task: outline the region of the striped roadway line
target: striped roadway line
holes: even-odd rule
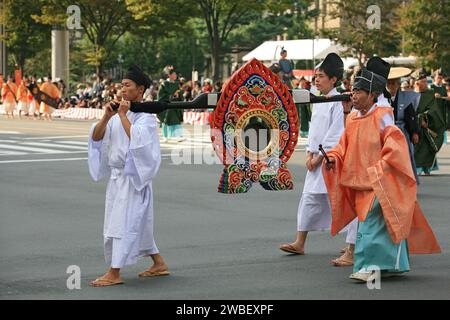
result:
[[[64,149],[77,150],[87,150],[86,146],[78,146],[59,144],[53,143],[33,142],[26,142],[19,144],[21,145],[43,147],[55,147]]]
[[[53,136],[39,137],[35,137],[23,138],[23,140],[37,140],[54,139],[59,139],[76,138],[87,138],[90,136],[86,135],[73,135],[71,136]]]
[[[57,141],[52,141],[55,142],[57,144],[69,144],[69,145],[71,144],[76,145],[87,146],[88,144],[88,142],[86,141],[63,141],[59,140]],[[46,141],[48,141],[47,139]]]
[[[67,153],[67,151],[53,149],[45,148],[46,149],[42,148],[30,147],[15,145],[6,145],[2,144],[4,145],[0,145],[0,149],[6,149],[24,151],[42,153],[47,153],[45,154],[52,153],[56,153],[54,154],[63,153]]]
[[[29,153],[21,152],[13,151],[1,150],[0,148],[0,155],[25,155]]]
[[[89,158],[62,158],[58,159],[40,159],[20,160],[10,160],[0,161],[0,164],[17,163],[25,163],[44,162],[52,162],[69,161],[73,161],[86,160]]]

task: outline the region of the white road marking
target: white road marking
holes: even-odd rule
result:
[[[67,151],[44,148],[29,147],[14,145],[8,145],[2,144],[1,146],[0,144],[0,149],[6,149],[24,151],[42,153],[47,153],[45,154],[52,153],[67,153]]]
[[[20,160],[12,160],[0,161],[0,164],[15,163],[21,163],[40,162],[50,162],[69,161],[73,161],[86,160],[89,158],[62,158],[58,159],[38,159]]]
[[[60,140],[56,141],[52,141],[58,144],[71,144],[75,145],[88,146],[88,142],[86,141],[63,141]]]
[[[51,143],[33,142],[27,142],[19,144],[21,145],[25,145],[41,147],[56,147],[65,149],[78,150],[87,150],[87,148],[86,147],[78,146],[70,146],[61,144]]]
[[[85,138],[90,137],[87,135],[75,135],[71,136],[56,136],[38,137],[24,138],[24,140],[36,140],[53,139],[59,139],[76,138]]]
[[[1,156],[10,155],[26,155],[27,153],[22,152],[10,151],[4,150],[0,150],[0,154]]]

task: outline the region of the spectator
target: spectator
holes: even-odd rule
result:
[[[218,93],[220,93],[222,88],[222,83],[220,81],[216,81],[214,85],[214,87],[213,92]]]
[[[292,60],[288,60],[287,57],[287,50],[283,48],[282,49],[280,53],[281,58],[279,60],[280,69],[281,77],[282,82],[286,84],[290,88],[292,88],[291,80],[294,78],[293,72],[294,68],[294,64]]]
[[[60,92],[61,97],[66,97],[67,93],[67,88],[65,83],[63,79],[57,79],[57,86]]]
[[[81,83],[77,85],[76,96],[79,98],[77,99],[81,99],[83,97],[84,93],[84,87]]]
[[[202,91],[201,85],[199,81],[195,81],[193,85],[192,92],[192,98],[195,99]]]
[[[204,87],[203,85],[202,92],[205,93],[211,93],[213,89],[212,85],[211,84],[211,80],[207,79],[204,82]]]

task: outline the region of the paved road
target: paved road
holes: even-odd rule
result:
[[[206,134],[193,136],[181,144],[162,144],[163,163],[157,177],[154,181],[156,233],[157,242],[172,271],[172,276],[158,279],[137,279],[137,273],[147,267],[148,261],[142,259],[137,265],[123,269],[124,286],[105,288],[90,288],[88,282],[103,273],[105,267],[102,248],[102,231],[105,182],[93,183],[88,174],[86,160],[86,147],[87,135],[91,122],[61,121],[48,122],[27,120],[0,121],[0,299],[314,299],[380,299],[384,298],[421,299],[450,298],[450,241],[449,237],[450,221],[450,146],[445,146],[439,155],[440,171],[435,176],[422,178],[419,195],[422,206],[441,243],[443,254],[430,256],[412,256],[412,273],[400,279],[383,279],[380,290],[368,290],[366,286],[354,283],[347,278],[352,269],[330,267],[329,260],[336,256],[343,243],[343,235],[332,238],[326,233],[311,233],[305,256],[287,256],[277,249],[280,243],[292,240],[295,234],[297,205],[305,174],[303,148],[301,143],[289,164],[295,178],[296,190],[287,192],[267,192],[257,185],[246,195],[224,195],[216,192],[221,166],[217,164],[174,164],[201,154],[206,158],[211,152]],[[67,269],[71,264],[81,267],[81,290],[70,290],[66,288]],[[174,157],[175,153],[185,157]]]

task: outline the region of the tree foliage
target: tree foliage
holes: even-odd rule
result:
[[[412,0],[400,8],[399,13],[399,29],[404,36],[405,42],[405,50],[420,57],[420,63],[425,67],[432,69],[442,68],[446,73],[450,72],[450,48],[449,44],[450,34],[450,4],[448,0]]]
[[[374,55],[383,56],[389,56],[398,54],[401,41],[401,36],[395,31],[395,24],[397,19],[396,10],[398,4],[398,0],[354,0],[352,1],[331,1],[330,4],[335,7],[330,14],[333,18],[341,19],[340,28],[329,30],[325,33],[330,39],[337,40],[339,43],[347,48],[346,54],[357,58],[361,66],[365,57],[370,57]],[[368,10],[375,5],[380,12]],[[378,26],[375,25],[379,22]]]
[[[40,0],[6,0],[3,9],[0,13],[0,22],[5,26],[6,34],[4,40],[11,56],[14,64],[18,66],[21,70],[25,70],[27,60],[33,57],[50,46],[51,42],[50,33],[50,26],[39,23],[34,20],[32,16],[37,14],[41,14],[40,4]]]
[[[46,24],[64,26],[68,17],[67,10],[68,6],[77,5],[80,9],[80,23],[84,33],[92,46],[86,57],[86,62],[90,65],[95,66],[97,73],[102,73],[104,64],[114,49],[115,45],[125,32],[135,25],[131,13],[128,9],[125,1],[121,0],[43,0],[43,14],[34,17],[36,21]]]

